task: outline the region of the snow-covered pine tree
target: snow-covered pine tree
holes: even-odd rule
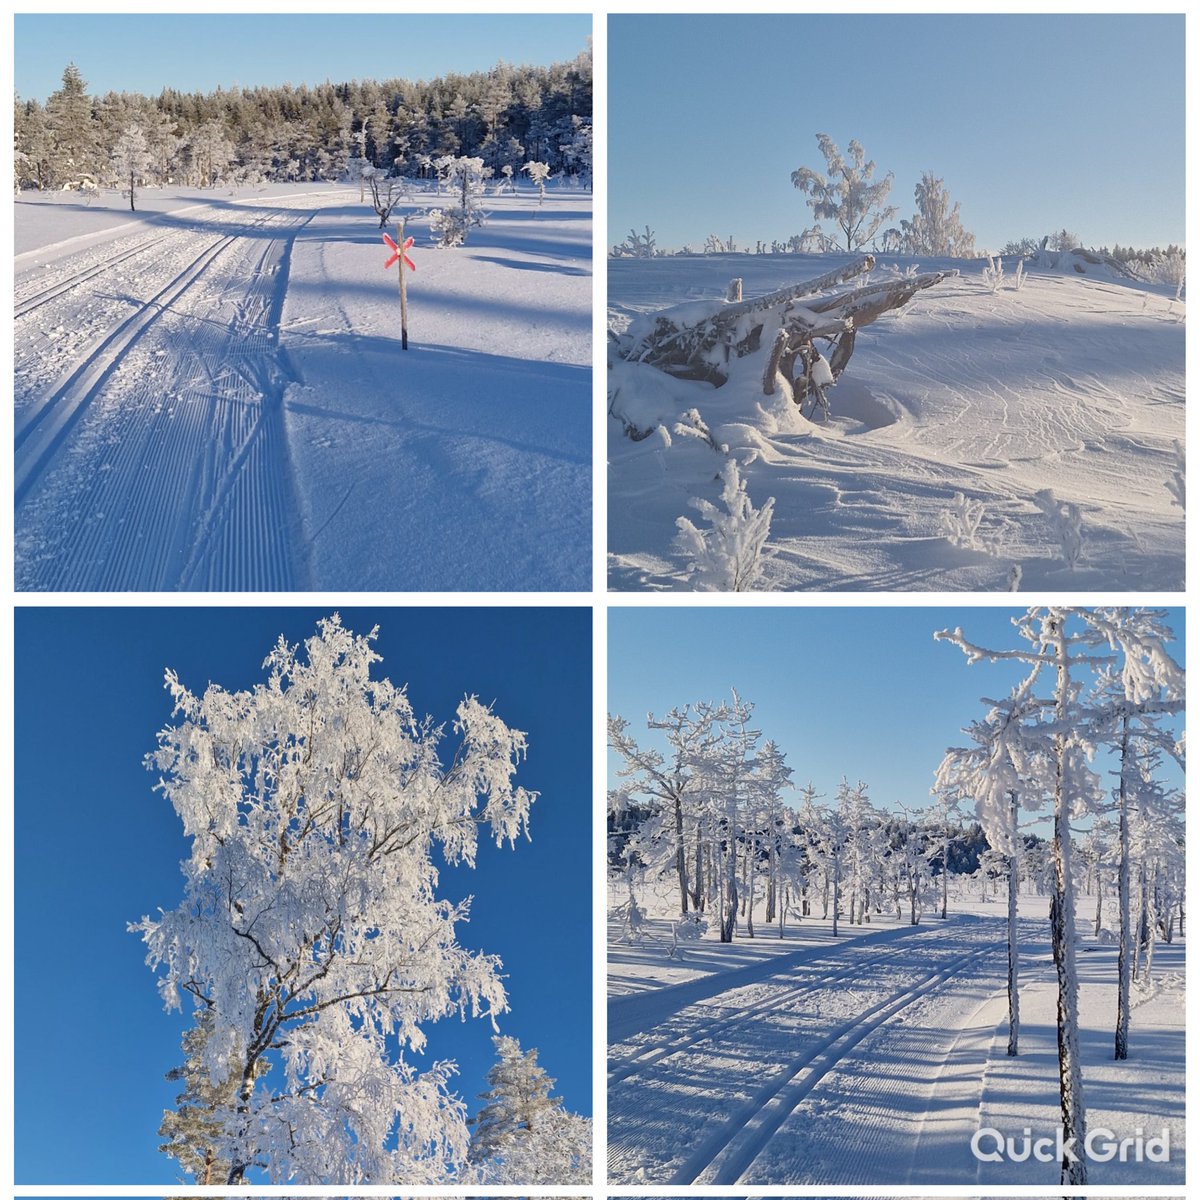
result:
[[[87,95],[87,85],[76,65],[71,61],[64,71],[60,89],[51,94],[45,108],[48,131],[55,148],[53,178],[56,185],[75,185],[92,180],[97,168],[99,132],[93,115],[91,98]]]
[[[524,1052],[516,1038],[499,1036],[492,1039],[498,1059],[487,1075],[488,1090],[479,1097],[485,1102],[470,1122],[473,1128],[468,1158],[477,1168],[482,1182],[512,1184],[582,1184],[591,1182],[591,1121],[562,1110],[562,1098],[551,1094],[554,1082],[538,1064],[535,1048]]]
[[[131,926],[148,944],[147,964],[165,971],[158,988],[168,1009],[189,994],[212,1015],[198,1063],[215,1086],[233,1086],[234,1099],[215,1110],[214,1160],[229,1163],[225,1184],[241,1184],[254,1166],[275,1183],[441,1183],[465,1162],[469,1138],[462,1103],[448,1090],[455,1064],[442,1061],[420,1071],[410,1057],[425,1046],[425,1025],[451,1014],[486,1016],[507,1010],[499,959],[459,946],[455,927],[469,916],[469,903],[439,899],[435,852],[446,862],[474,865],[480,829],[501,845],[527,833],[532,794],[512,783],[526,740],[472,696],[458,705],[449,765],[443,764],[444,727],[416,716],[404,689],[371,677],[373,635],[355,636],[334,615],[299,649],[281,639],[266,659],[267,681],[234,694],[212,683],[198,696],[167,672],[175,720],[160,732],[158,750],[146,758],[192,843],[180,907]],[[263,1063],[279,1065],[264,1081]]]

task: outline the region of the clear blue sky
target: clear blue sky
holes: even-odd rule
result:
[[[647,710],[659,715],[688,702],[728,699],[731,687],[755,704],[754,726],[781,745],[798,786],[810,781],[830,800],[843,776],[868,783],[869,796],[880,808],[927,807],[935,771],[947,747],[965,744],[960,728],[985,714],[980,697],[1003,698],[1026,671],[1017,663],[981,663],[971,666],[957,647],[933,641],[933,631],[961,626],[967,638],[990,648],[1026,648],[1010,621],[1024,609],[887,607],[761,607],[747,608],[610,608],[608,710],[625,718],[644,745],[657,736],[644,729]],[[1176,661],[1184,662],[1182,611],[1172,610],[1171,626],[1180,638],[1171,648]]]
[[[179,1039],[187,1020],[163,1011],[139,938],[126,932],[126,922],[179,903],[183,883],[178,864],[188,851],[177,818],[141,762],[171,714],[161,675],[171,665],[194,691],[213,681],[233,690],[262,680],[260,664],[281,631],[294,643],[311,634],[323,610],[273,608],[18,609],[16,616],[16,920],[16,1178],[22,1184],[171,1184],[177,1164],[157,1151],[157,1125],[179,1088],[163,1077],[179,1060]],[[344,622],[358,633],[380,624],[378,674],[408,685],[414,710],[448,722],[465,692],[493,702],[505,722],[529,734],[529,756],[516,778],[542,794],[532,813],[532,840],[508,851],[482,845],[476,871],[443,871],[442,895],[476,897],[470,924],[461,928],[460,941],[503,956],[512,1010],[500,1028],[533,1048],[573,1112],[591,1112],[591,612],[580,608],[341,610]],[[428,1059],[455,1057],[460,1063],[459,1091],[473,1106],[494,1056],[487,1021],[450,1019],[432,1027]]]
[[[979,247],[999,248],[1005,241],[1067,227],[1089,245],[1184,242],[1184,17],[1168,16],[901,15],[671,16],[612,15],[609,19],[609,244],[649,222],[660,247],[703,244],[707,234],[734,235],[738,245],[787,237],[814,223],[806,196],[791,185],[791,172],[801,166],[824,168],[815,134],[826,133],[842,148],[857,138],[882,175],[895,172],[889,202],[898,205],[897,219],[912,216],[914,187],[925,169],[944,179]]]
[[[74,60],[93,94],[128,91],[156,96],[164,87],[205,92],[221,87],[336,82],[358,79],[432,79],[447,74],[488,70],[501,60],[516,64],[544,65],[570,60],[585,49],[592,26],[591,15],[448,14],[439,16],[386,14],[74,14],[16,15],[15,20],[15,87],[20,97],[43,100],[60,85],[64,67]]]

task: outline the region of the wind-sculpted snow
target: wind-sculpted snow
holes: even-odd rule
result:
[[[696,496],[715,500],[721,454],[694,439],[671,436],[684,411],[694,410],[739,463],[754,507],[776,498],[761,587],[771,590],[1006,590],[1016,566],[1024,589],[1169,591],[1183,586],[1184,520],[1171,492],[1184,428],[1184,308],[1170,289],[1031,268],[1021,289],[989,290],[974,263],[881,258],[874,275],[918,265],[922,271],[958,268],[962,273],[860,331],[849,366],[829,394],[830,420],[807,421],[785,395],[764,396],[760,355],[732,361],[725,386],[668,378],[649,366],[617,362],[610,374],[609,499],[610,585],[618,589],[686,590],[688,562],[671,544],[676,522]],[[699,312],[725,294],[730,277],[743,276],[748,298],[829,270],[840,257],[779,254],[609,260],[610,325],[617,330],[659,309],[684,304]],[[1058,529],[1034,498],[1047,491],[1052,505],[1078,508],[1083,548],[1073,570],[1064,559]],[[948,536],[945,519],[958,497],[980,515],[975,546]],[[629,421],[656,434],[634,442],[623,431]]]

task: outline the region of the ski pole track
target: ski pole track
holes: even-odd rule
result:
[[[913,961],[914,944],[886,950],[856,964],[853,971],[837,972],[840,977],[857,972],[867,991],[872,972],[907,951],[912,970],[896,970],[866,998],[852,1019],[822,1029],[819,1025],[802,1033],[806,1049],[786,1062],[771,1061],[779,1046],[796,1039],[796,1020],[821,1020],[811,1001],[805,1010],[787,1002],[813,995],[821,985],[790,990],[782,1001],[762,1004],[746,1021],[731,1020],[725,1028],[715,1020],[695,1039],[685,1039],[674,1061],[659,1076],[609,1092],[610,1151],[609,1174],[614,1183],[634,1179],[649,1181],[648,1170],[653,1164],[670,1173],[661,1181],[681,1184],[737,1182],[790,1114],[857,1045],[932,990],[981,959],[1004,951],[993,943],[944,958],[946,953],[963,945],[952,930],[923,940],[923,946],[943,961],[938,964]],[[728,1046],[716,1043],[710,1052],[695,1047],[707,1034],[736,1028],[742,1037]],[[742,1096],[729,1115],[716,1118],[709,1109],[713,1095]],[[660,1117],[673,1103],[688,1126],[667,1129]],[[771,1026],[771,1017],[792,1019],[785,1033]],[[686,1094],[695,1088],[704,1099],[699,1105],[689,1102]],[[721,1128],[706,1133],[705,1125],[721,1118]],[[646,1118],[651,1111],[660,1115],[658,1125]],[[689,1128],[697,1134],[689,1148]],[[643,1070],[658,1064],[646,1061]]]
[[[282,295],[272,294],[284,280],[293,237],[313,214],[268,214],[247,223],[247,229],[278,225],[280,234],[259,247],[236,233],[212,241],[150,301],[106,339],[22,427],[18,441],[18,573],[25,587],[54,590],[163,590],[183,588],[234,590],[290,590],[297,585],[293,530],[296,510],[291,498],[281,410],[284,377],[275,360]],[[168,359],[141,353],[139,345],[163,323],[186,322],[186,340],[163,333]],[[258,252],[246,271],[234,260],[209,288],[215,262],[234,250]],[[225,280],[241,280],[226,324],[199,315],[201,308],[230,307]],[[22,516],[50,532],[21,542]],[[54,522],[65,491],[71,520]],[[137,374],[131,387],[118,377]]]
[[[706,1022],[696,1031],[692,1021],[681,1035],[668,1035],[667,1040],[628,1055],[609,1071],[607,1083],[610,1087],[652,1066],[673,1054],[693,1047],[704,1041],[713,1040],[767,1013],[790,1006],[796,999],[860,974],[864,964],[857,960],[842,967],[831,967],[818,977],[803,981],[797,986],[788,985],[788,990],[782,995],[770,995],[730,1014],[720,1015]],[[884,948],[873,954],[870,960],[872,966],[912,954],[912,945]],[[918,935],[923,944],[958,935],[954,931],[936,930]],[[764,987],[763,983],[746,985],[746,989]],[[836,954],[843,947],[832,947],[828,953]],[[844,948],[851,951],[857,948],[851,943]],[[799,971],[811,961],[789,971]],[[694,1007],[702,1007],[706,1002],[698,1002]]]

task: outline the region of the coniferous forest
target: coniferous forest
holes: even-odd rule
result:
[[[193,186],[338,179],[365,165],[389,174],[424,177],[433,173],[433,160],[446,155],[480,157],[497,177],[532,161],[546,163],[555,175],[586,180],[591,174],[592,110],[592,60],[590,47],[570,62],[541,66],[499,64],[488,72],[452,73],[430,81],[390,80],[222,89],[204,94],[165,89],[154,98],[127,92],[93,95],[75,64],[66,66],[60,87],[45,102],[17,97],[14,116],[16,187],[44,189],[89,188],[117,181],[116,154],[119,142],[132,126],[144,135],[150,159],[146,175],[151,183]]]

